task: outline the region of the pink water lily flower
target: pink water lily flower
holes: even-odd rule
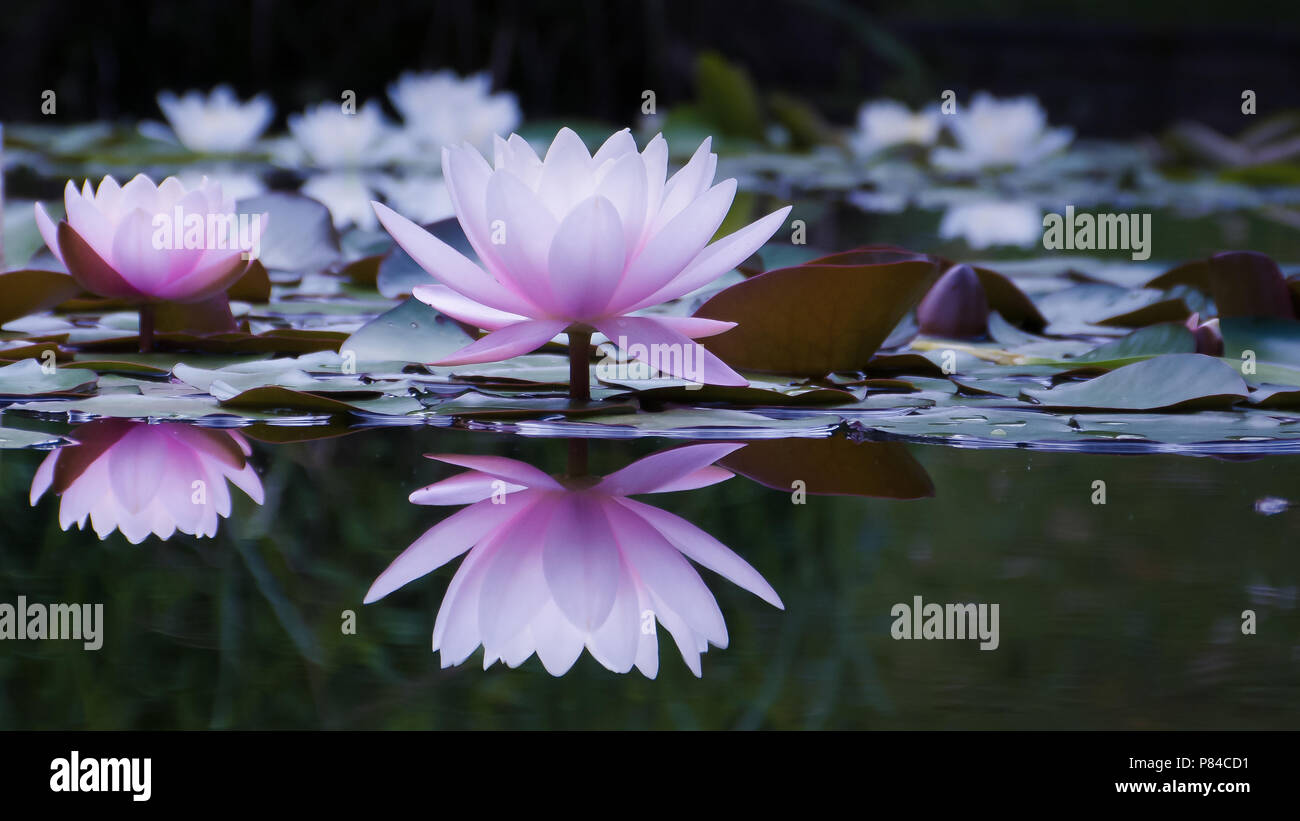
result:
[[[727,331],[735,323],[692,317],[635,314],[689,293],[730,271],[769,240],[791,210],[788,206],[710,244],[737,192],[734,178],[713,184],[717,160],[706,139],[683,168],[667,178],[668,146],[658,135],[641,152],[628,130],[616,132],[592,155],[572,129],[561,128],[542,160],[522,137],[496,138],[493,165],[470,146],[443,148],[442,163],[455,213],[482,267],[381,203],[373,204],[381,222],[401,247],[440,283],[414,287],[413,296],[445,314],[491,332],[437,364],[450,365],[496,361],[532,351],[561,333],[569,333],[572,360],[581,360],[584,383],[590,333],[597,330],[624,349],[676,351],[678,358],[660,369],[698,382],[745,386],[746,381],[712,354],[696,352],[693,340]],[[697,363],[699,373],[683,373],[682,363]]]
[[[246,440],[235,431],[203,428],[177,423],[149,423],[105,418],[77,427],[69,435],[80,444],[55,449],[39,466],[32,483],[30,500],[33,505],[49,490],[60,496],[59,521],[61,529],[84,528],[87,517],[100,540],[117,530],[132,544],[140,543],[151,533],[166,541],[177,531],[200,537],[216,535],[219,518],[230,516],[232,499],[226,482],[234,484],[259,505],[264,501],[261,481],[247,458],[252,452]]]
[[[88,180],[79,191],[71,180],[65,187],[66,218],[56,225],[39,202],[35,206],[36,223],[49,249],[83,288],[97,295],[142,303],[165,302],[200,302],[226,290],[243,274],[249,263],[238,243],[238,221],[233,221],[237,241],[231,242],[231,222],[211,220],[221,237],[208,235],[209,215],[235,217],[235,201],[224,196],[220,184],[204,179],[197,188],[188,191],[180,180],[171,176],[156,186],[149,177],[139,174],[123,186],[107,175],[93,192]],[[192,247],[193,231],[187,239],[185,222],[189,215],[200,215],[204,231],[198,247]],[[180,225],[173,226],[178,208],[183,216]]]
[[[700,654],[711,644],[726,648],[729,636],[718,604],[689,559],[716,572],[782,610],[780,597],[753,567],[714,538],[678,516],[629,498],[633,495],[702,488],[733,476],[711,463],[742,446],[726,443],[686,446],[650,455],[606,477],[553,477],[526,463],[498,456],[433,455],[429,458],[472,469],[411,493],[411,502],[430,505],[470,504],[423,534],[378,577],[364,599],[368,604],[469,551],[450,584],[436,619],[432,644],[444,667],[461,664],[482,644],[485,668],[498,660],[514,668],[536,653],[546,670],[557,677],[568,671],[585,648],[606,668],[622,674],[635,666],[649,678],[658,671],[657,622],[669,632],[694,675],[701,676]]]

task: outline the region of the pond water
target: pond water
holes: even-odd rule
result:
[[[1300,562],[1295,545],[1300,456],[1081,453],[872,441],[842,427],[829,439],[754,440],[743,447],[660,438],[566,439],[425,426],[376,428],[305,441],[281,441],[319,430],[252,426],[241,433],[164,424],[112,422],[73,433],[83,444],[63,451],[0,451],[0,588],[6,601],[103,603],[102,649],[86,653],[77,641],[13,641],[0,656],[0,726],[84,728],[1296,728],[1300,717],[1294,694],[1300,682]],[[742,564],[697,552],[724,573],[696,568],[725,620],[726,648],[710,647],[693,675],[664,623],[631,611],[633,635],[600,638],[602,654],[657,643],[657,677],[612,672],[587,649],[562,676],[549,673],[535,654],[515,670],[498,663],[484,671],[482,647],[457,667],[430,646],[440,607],[463,563],[485,561],[472,551],[364,606],[370,585],[409,544],[460,508],[411,504],[410,493],[463,470],[422,456],[432,452],[471,465],[542,483],[541,474],[604,476],[654,453],[702,447],[685,476],[661,457],[610,491],[616,496],[667,482],[686,488],[635,497],[656,510],[633,522],[589,501],[523,527],[514,542],[537,547],[469,592],[481,599],[452,612],[446,632],[491,630],[482,620],[532,607],[524,572],[558,557],[543,555],[542,527],[596,534],[611,521],[616,547],[589,537],[630,563],[629,543],[646,521],[680,534],[697,527],[742,557]],[[997,604],[996,649],[981,650],[979,640],[893,639],[895,605],[925,602]],[[151,526],[182,513],[192,477],[204,477],[210,538],[150,536],[133,545],[118,530],[102,541],[89,529],[60,531],[60,516],[84,512],[142,537],[125,507],[154,511]],[[609,557],[590,547],[586,556],[556,559],[568,600],[545,606],[598,608]],[[657,604],[708,609],[694,575],[667,561],[656,572],[642,556],[635,561]],[[148,499],[113,498],[113,472],[126,475],[147,455],[168,460]],[[556,497],[590,495],[594,480],[567,478]],[[785,608],[780,610],[734,581],[759,592],[765,579]],[[515,515],[513,481],[502,492],[501,518]],[[725,451],[719,464],[733,479],[694,463]],[[816,465],[803,494],[791,490],[802,471]],[[1245,610],[1254,611],[1253,634],[1243,633]]]

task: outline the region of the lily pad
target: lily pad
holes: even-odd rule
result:
[[[1194,335],[1184,325],[1168,323],[1155,325],[1139,329],[1120,339],[1109,341],[1081,355],[1053,361],[1058,364],[1076,367],[1082,365],[1108,369],[1119,367],[1163,354],[1194,353],[1196,347]]]
[[[266,269],[300,272],[316,272],[324,269],[341,256],[339,238],[328,208],[319,202],[301,194],[278,191],[273,191],[238,201],[237,207],[241,213],[267,214],[268,218],[258,258]]]
[[[343,356],[351,353],[358,362],[381,361],[387,362],[394,361],[425,363],[435,362],[470,344],[474,340],[458,323],[418,300],[412,298],[368,323],[347,338],[339,348]]]
[[[0,449],[18,449],[54,445],[65,441],[62,436],[42,432],[0,427]]]
[[[37,312],[50,309],[81,293],[82,289],[69,274],[54,271],[34,270],[19,270],[0,273],[0,324]]]
[[[735,369],[818,377],[833,371],[855,370],[864,367],[903,316],[915,306],[938,275],[938,267],[931,261],[911,260],[870,265],[831,265],[814,263],[762,273],[716,294],[696,311],[696,316],[736,322],[739,326],[710,339],[705,346]]]
[[[27,359],[0,367],[0,397],[58,395],[85,393],[94,388],[97,377],[84,370],[45,366],[35,359]]]
[[[1225,407],[1247,397],[1248,388],[1238,372],[1217,359],[1199,354],[1188,353],[1159,356],[1122,367],[1084,382],[1063,384],[1048,390],[1025,389],[1021,394],[1046,407],[1080,409],[1132,410],[1165,410],[1216,407]]]

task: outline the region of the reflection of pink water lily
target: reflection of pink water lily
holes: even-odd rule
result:
[[[107,419],[80,426],[69,435],[80,443],[53,451],[41,464],[33,480],[30,499],[33,506],[49,489],[60,495],[59,526],[66,531],[75,523],[82,529],[88,517],[95,532],[102,540],[116,529],[135,545],[152,533],[165,541],[177,531],[201,537],[216,535],[219,518],[231,515],[231,497],[226,481],[236,485],[258,504],[264,502],[261,482],[247,458],[252,453],[246,440],[234,431],[201,428],[175,423],[154,424]]]
[[[680,297],[729,272],[769,239],[791,209],[784,208],[709,245],[731,206],[737,186],[733,179],[713,184],[716,161],[707,139],[684,168],[666,180],[668,147],[658,135],[640,152],[627,129],[612,135],[593,156],[573,130],[561,129],[542,160],[519,135],[497,140],[493,166],[471,147],[443,149],[443,168],[456,214],[483,268],[384,205],[373,205],[381,222],[401,247],[442,284],[415,286],[414,296],[446,314],[491,332],[438,364],[464,364],[500,360],[532,351],[567,330],[573,358],[586,358],[593,328],[617,343],[682,352],[694,350],[693,339],[724,332],[734,323],[692,317],[632,316],[634,312]],[[674,373],[700,382],[744,386],[745,380],[706,351],[701,373]]]
[[[373,602],[468,551],[445,596],[434,628],[433,649],[441,652],[443,667],[461,664],[482,644],[486,666],[500,660],[515,668],[535,653],[551,675],[563,675],[576,661],[585,646],[604,667],[621,674],[635,666],[650,678],[659,670],[655,620],[670,632],[690,670],[701,676],[700,655],[711,644],[724,648],[729,640],[719,605],[687,558],[714,571],[775,606],[784,607],[776,593],[751,565],[705,532],[677,516],[626,497],[631,495],[701,488],[731,477],[732,473],[711,464],[741,446],[703,443],[654,454],[605,477],[555,478],[523,462],[496,456],[437,455],[430,458],[472,469],[412,493],[410,501],[423,505],[471,504],[438,524],[403,552],[373,584],[364,601]]]

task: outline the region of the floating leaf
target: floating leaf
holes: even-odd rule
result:
[[[831,265],[814,263],[766,272],[719,292],[696,311],[696,316],[738,322],[739,326],[709,340],[705,346],[735,369],[819,377],[833,371],[855,370],[863,367],[905,314],[914,306],[937,276],[938,267],[931,261],[913,260],[872,265]]]
[[[418,300],[410,298],[395,308],[379,316],[348,337],[339,348],[344,355],[350,353],[360,362],[376,361],[429,363],[442,359],[471,343],[473,339],[458,323]]]
[[[1084,382],[1063,384],[1048,390],[1026,389],[1021,393],[1047,407],[1081,409],[1139,410],[1180,409],[1226,406],[1246,397],[1248,390],[1239,373],[1219,360],[1199,354],[1188,353],[1159,356],[1122,367]]]
[[[301,194],[278,191],[273,191],[238,201],[237,207],[241,213],[269,214],[264,234],[260,238],[261,248],[258,257],[265,269],[299,272],[315,272],[323,270],[341,256],[339,238],[328,208],[319,202]]]
[[[642,401],[688,403],[720,402],[735,405],[755,405],[786,406],[831,404],[853,402],[857,398],[849,391],[793,380],[786,382],[765,379],[752,375],[745,375],[750,384],[745,387],[706,385],[672,377],[663,377],[651,379],[600,379],[603,383],[635,390]]]
[[[1081,355],[1054,361],[1065,366],[1087,365],[1098,368],[1111,369],[1163,354],[1194,353],[1196,348],[1194,334],[1182,325],[1172,324],[1160,324],[1140,329],[1116,340],[1109,341]]]
[[[263,411],[298,411],[316,414],[335,414],[356,411],[385,415],[403,415],[423,410],[424,406],[412,396],[378,396],[365,399],[346,399],[277,386],[262,386],[249,389],[232,395],[221,391],[220,405],[224,408],[252,409]]]
[[[611,415],[591,420],[592,424],[629,427],[647,431],[707,430],[712,429],[746,429],[754,431],[796,431],[810,435],[820,435],[828,432],[840,424],[838,417],[776,418],[749,411],[722,409],[705,409],[675,408],[659,412]]]
[[[1224,252],[1204,260],[1196,260],[1180,264],[1147,283],[1150,288],[1171,288],[1178,285],[1188,286],[1214,297],[1219,317],[1263,317],[1294,318],[1296,314],[1288,285],[1276,263],[1266,255],[1252,252]]]
[[[60,395],[83,393],[93,389],[97,379],[93,374],[83,370],[45,367],[35,359],[27,359],[0,367],[0,396],[27,396]]]
[[[1281,272],[1276,263],[1266,255],[1252,252],[1227,252],[1213,255],[1209,261],[1211,292],[1221,318],[1250,316],[1265,317],[1294,318],[1290,295]]]
[[[0,273],[0,324],[34,313],[50,309],[81,293],[81,287],[66,273],[38,270],[19,270]]]
[[[414,286],[432,284],[437,281],[414,261],[401,247],[394,244],[390,252],[384,256],[378,267],[375,284],[381,295],[390,298],[409,297]],[[478,257],[457,219],[449,218],[423,226],[425,230],[470,260],[477,261]]]
[[[17,449],[55,445],[65,441],[63,437],[55,434],[2,427],[0,427],[0,449]]]
[[[44,414],[62,414],[75,413],[101,417],[136,419],[195,420],[219,417],[230,419],[243,418],[265,420],[281,418],[277,415],[247,410],[237,413],[221,408],[215,399],[204,396],[186,396],[164,397],[129,394],[108,394],[73,400],[55,400],[28,402],[10,406],[5,412],[17,411]]]

